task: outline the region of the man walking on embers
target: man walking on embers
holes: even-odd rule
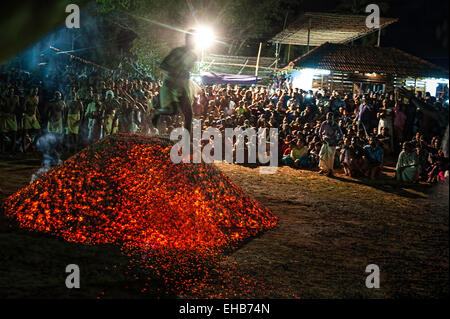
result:
[[[191,133],[192,118],[193,116],[192,108],[193,96],[190,89],[191,85],[190,77],[190,73],[194,66],[197,59],[197,55],[193,52],[194,48],[194,30],[189,30],[186,34],[186,42],[185,46],[173,49],[161,64],[161,68],[164,72],[164,79],[163,84],[160,90],[160,98],[161,108],[155,110],[152,120],[153,127],[156,129],[160,115],[174,115],[180,112],[184,115],[184,128],[188,130],[189,134]]]

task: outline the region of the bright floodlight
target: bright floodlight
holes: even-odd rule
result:
[[[202,49],[206,49],[208,48],[213,44],[214,40],[214,35],[213,31],[209,28],[206,27],[202,27],[197,29],[194,35],[194,37],[197,48]]]

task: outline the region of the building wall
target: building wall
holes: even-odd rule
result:
[[[383,75],[379,74],[349,73],[332,71],[330,75],[316,75],[313,79],[313,89],[325,88],[330,91],[335,90],[342,93],[359,93],[368,89],[374,90],[378,90],[382,92],[392,92],[395,87],[405,87],[409,89],[415,89],[416,93],[418,91],[425,92],[425,83],[424,79],[416,79],[412,77],[408,77],[385,74]]]

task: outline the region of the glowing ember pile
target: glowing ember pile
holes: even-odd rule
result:
[[[116,135],[102,140],[46,173],[38,180],[8,198],[4,207],[7,216],[17,221],[20,227],[53,234],[70,241],[89,244],[102,244],[109,243],[120,244],[132,256],[138,250],[144,260],[149,256],[159,255],[169,264],[213,255],[235,246],[244,240],[276,225],[277,219],[264,207],[246,195],[212,164],[173,164],[170,159],[171,143],[155,138],[149,138],[133,135]]]

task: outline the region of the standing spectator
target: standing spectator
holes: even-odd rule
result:
[[[339,139],[342,134],[338,125],[334,120],[334,115],[330,111],[327,115],[327,119],[322,124],[319,131],[319,135],[322,140],[323,144],[319,154],[320,158],[319,166],[321,175],[322,174],[326,173],[329,177],[333,176],[333,171],[334,163],[336,148]]]
[[[404,112],[403,111],[403,106],[398,103],[397,103],[394,109],[394,131],[390,133],[394,133],[395,135],[395,139],[396,145],[402,141],[404,136],[404,128],[406,120],[406,116]]]
[[[362,104],[360,106],[355,120],[357,121],[358,126],[358,130],[361,130],[361,125],[363,130],[367,132],[368,132],[370,128],[370,123],[372,110],[372,106],[368,103],[366,98],[361,99]]]
[[[24,105],[24,112],[22,118],[22,147],[24,153],[30,147],[25,144],[28,137],[33,141],[33,133],[36,135],[38,134],[41,128],[38,118],[39,112],[38,108],[39,102],[39,92],[38,88],[33,88],[30,93],[30,95],[25,98]],[[34,140],[35,142],[37,139],[35,135]]]
[[[389,107],[387,98],[382,101],[382,106],[377,114],[377,117],[379,121],[378,124],[378,133],[381,133],[382,128],[387,128],[389,132],[393,132],[393,117],[394,113],[392,108]],[[393,137],[389,135],[389,140],[384,142],[386,143],[384,144],[388,144],[388,146],[391,150],[393,147]]]
[[[100,94],[96,94],[93,101],[90,103],[88,105],[85,112],[85,118],[88,119],[88,142],[90,143],[96,141],[100,136],[101,132],[102,104],[100,101]]]
[[[16,138],[18,127],[15,112],[19,105],[19,96],[15,95],[15,91],[14,88],[9,88],[7,96],[3,98],[3,104],[0,100],[0,134],[7,136],[11,142],[11,149],[14,153],[16,150]],[[6,143],[0,140],[2,143],[2,152],[6,151],[4,148]]]
[[[75,149],[79,142],[78,138],[79,130],[82,119],[81,117],[84,111],[82,102],[78,100],[77,92],[73,89],[72,96],[72,100],[68,108],[67,121],[68,146],[69,150],[73,148]]]
[[[106,92],[103,110],[104,110],[102,127],[103,137],[117,132],[117,128],[118,124],[116,120],[116,112],[118,107],[118,103],[116,99],[114,99],[114,92],[110,90]]]
[[[48,132],[54,134],[57,139],[57,143],[59,144],[63,142],[64,134],[64,115],[66,108],[65,102],[62,99],[61,93],[58,90],[55,94],[55,99],[49,104],[48,123],[47,128]]]

